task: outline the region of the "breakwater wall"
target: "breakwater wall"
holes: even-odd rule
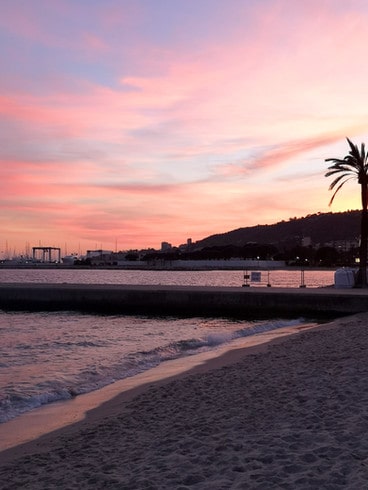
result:
[[[246,318],[255,317],[293,316],[298,315],[311,317],[336,316],[368,311],[368,290],[321,288],[298,288],[220,287],[169,286],[101,285],[69,284],[23,284],[9,283],[0,285],[0,309],[7,310],[51,311],[71,310],[94,313],[111,314],[139,314],[193,316],[229,316]]]

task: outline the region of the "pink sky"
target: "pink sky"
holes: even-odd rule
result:
[[[368,68],[366,61],[368,5],[364,0],[311,0],[302,3],[285,0],[92,0],[86,1],[65,0],[4,1],[0,21],[0,57],[2,72],[0,79],[0,150],[1,172],[0,256],[5,249],[23,254],[27,246],[60,246],[64,254],[98,248],[111,249],[160,248],[162,241],[179,244],[242,227],[271,223],[318,212],[341,211],[360,208],[359,187],[351,182],[342,189],[330,209],[325,157],[343,157],[348,151],[345,136],[357,143],[368,140],[367,96]]]

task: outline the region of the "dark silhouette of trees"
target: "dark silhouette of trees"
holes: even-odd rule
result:
[[[356,179],[361,189],[361,201],[362,205],[361,218],[361,232],[359,254],[360,263],[358,277],[356,286],[367,287],[367,272],[366,267],[367,263],[368,233],[368,174],[368,154],[366,151],[364,142],[361,144],[360,149],[348,138],[347,139],[350,149],[349,153],[342,159],[330,158],[324,161],[334,163],[328,167],[328,171],[325,175],[326,177],[335,176],[329,187],[329,190],[335,190],[329,204],[331,205],[337,193],[348,180]]]
[[[333,247],[325,246],[326,247],[322,247],[316,251],[315,258],[315,262],[320,266],[328,267],[332,267],[336,265],[339,261],[339,254],[337,250]]]
[[[125,255],[125,259],[129,261],[136,261],[140,258],[139,257],[138,253],[134,252],[130,252]]]
[[[196,242],[192,248],[196,250],[216,246],[232,246],[243,247],[250,243],[265,244],[272,244],[280,250],[290,249],[301,244],[303,237],[310,237],[312,244],[322,244],[345,240],[346,241],[352,241],[360,235],[360,228],[361,210],[351,210],[338,213],[321,213],[311,214],[301,218],[295,219],[292,218],[287,221],[283,221],[270,225],[260,225],[236,229],[222,234],[212,235]]]

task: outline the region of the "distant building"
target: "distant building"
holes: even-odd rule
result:
[[[76,255],[67,255],[62,258],[63,265],[75,265],[78,259],[78,256]]]
[[[167,252],[171,250],[172,249],[172,245],[170,243],[166,242],[162,242],[161,245],[161,251],[163,252]]]
[[[91,265],[102,266],[109,265],[113,265],[113,252],[104,250],[100,249],[102,250],[87,250],[86,258],[90,261]]]
[[[303,247],[308,247],[312,245],[312,242],[311,237],[307,236],[308,237],[303,237],[302,239],[302,243],[301,243]]]
[[[193,246],[192,239],[190,238],[188,238],[186,243],[184,244],[179,245],[179,247],[178,247],[181,252],[187,252],[192,250]]]
[[[354,249],[359,248],[360,243],[358,239],[355,239],[351,240],[341,240],[331,241],[323,244],[323,246],[327,246],[332,247],[338,250],[346,252],[351,250]]]
[[[52,263],[59,262],[60,264],[61,258],[61,249],[58,247],[45,247],[39,246],[37,247],[32,247],[32,255],[33,261],[37,262],[41,262]]]

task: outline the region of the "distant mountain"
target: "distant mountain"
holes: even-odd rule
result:
[[[213,235],[193,243],[196,250],[208,247],[226,246],[231,245],[241,247],[250,243],[271,244],[277,247],[280,251],[297,245],[301,245],[302,239],[309,237],[313,246],[325,244],[331,242],[356,240],[360,235],[360,211],[355,210],[339,213],[322,213],[314,214],[301,218],[290,218],[289,221],[283,221],[270,225],[259,225],[251,227],[241,228],[221,234]]]

